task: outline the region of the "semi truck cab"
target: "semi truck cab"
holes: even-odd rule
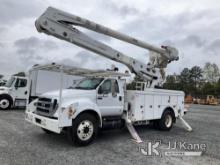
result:
[[[28,97],[28,92],[27,81],[28,83],[27,77],[12,76],[7,82],[5,85],[0,87],[0,109],[6,110],[12,108],[10,107],[15,107],[19,106],[25,107],[26,105],[26,101]]]

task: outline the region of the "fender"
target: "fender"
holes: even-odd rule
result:
[[[13,103],[13,99],[10,95],[6,93],[2,93],[1,95],[0,93],[0,98],[8,98],[12,105]]]
[[[173,112],[174,116],[174,120],[173,118],[174,122],[176,121],[176,117],[178,117],[178,113],[177,110],[169,106],[168,105],[165,109],[164,107],[163,113],[161,114],[161,118],[160,116],[161,119],[164,112],[167,110],[171,110],[169,111]]]
[[[80,98],[70,101],[64,102],[61,106],[66,108],[60,113],[59,114],[59,119],[61,120],[65,118],[65,120],[67,119],[68,121],[64,123],[72,123],[73,118],[74,119],[80,114],[87,111],[92,112],[94,112],[98,117],[100,122],[100,126],[102,126],[102,120],[101,113],[99,108],[95,102],[88,98]],[[71,109],[75,112],[73,114],[69,113],[70,108]],[[68,120],[67,118],[68,116]]]

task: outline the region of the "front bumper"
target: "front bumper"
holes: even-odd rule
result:
[[[41,116],[36,114],[32,112],[25,112],[25,120],[33,124],[42,128],[44,128],[53,132],[57,133],[61,133],[62,128],[60,126],[59,128],[59,123],[58,119],[53,119]]]

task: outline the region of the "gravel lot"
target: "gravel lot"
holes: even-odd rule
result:
[[[24,110],[20,110],[0,111],[0,165],[11,164],[21,164],[19,165],[32,164],[41,165],[48,164],[127,164],[179,164],[220,164],[220,106],[210,106],[192,105],[189,112],[185,117],[186,121],[192,126],[194,132],[187,132],[178,121],[170,132],[162,132],[154,129],[150,126],[146,126],[138,127],[137,130],[144,141],[144,143],[139,145],[131,141],[131,137],[126,130],[103,131],[92,145],[85,147],[75,147],[70,145],[66,138],[65,134],[58,135],[54,134],[45,134],[41,129],[30,124],[24,121]],[[171,143],[178,142],[184,142],[196,144],[206,144],[207,148],[203,155],[195,157],[189,156],[164,156],[163,153],[168,146],[169,140]],[[162,153],[162,157],[154,156],[145,156],[140,151],[140,147],[146,147],[147,141],[159,140],[163,141],[159,149]]]

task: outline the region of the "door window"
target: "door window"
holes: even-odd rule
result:
[[[117,82],[118,81],[109,79],[105,81],[100,87],[98,93],[101,94],[117,93],[119,93],[119,87]]]
[[[15,86],[16,87],[26,87],[27,83],[27,80],[25,79],[17,79]]]
[[[101,94],[107,94],[111,93],[111,80],[106,80],[100,87],[98,93]]]

